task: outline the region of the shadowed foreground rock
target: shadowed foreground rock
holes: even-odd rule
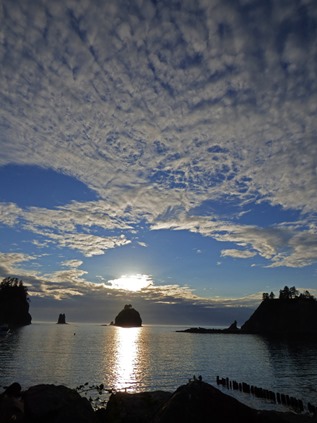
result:
[[[96,423],[97,421],[95,414],[88,400],[82,397],[75,391],[64,386],[46,385],[37,385],[28,389],[23,396],[26,422],[65,423]]]
[[[156,413],[159,411],[172,395],[172,393],[161,391],[156,391],[152,392],[145,392],[132,394],[121,392],[111,395],[102,422],[121,423],[148,423],[152,421]]]
[[[261,411],[253,409],[241,403],[234,398],[223,393],[216,388],[206,383],[198,381],[194,381],[178,388],[168,401],[164,405],[160,411],[153,420],[152,423],[165,423],[180,422],[184,423],[195,422],[215,422],[219,421],[228,422],[259,423],[307,422],[313,421],[309,416],[299,416],[289,413],[280,413],[272,411]]]
[[[317,423],[317,417],[311,417],[307,415],[296,415],[292,413],[283,413],[272,411],[261,411],[250,408],[212,386],[201,381],[194,381],[180,387],[173,393],[159,391],[130,394],[121,392],[111,395],[106,409],[101,409],[95,412],[87,399],[82,397],[75,391],[64,386],[46,385],[35,385],[23,393],[18,383],[12,384],[5,392],[0,395],[0,422],[5,423],[14,421],[28,423],[151,423],[200,423],[221,422],[262,423]]]
[[[150,396],[143,396],[139,394],[135,394],[121,393],[112,395],[108,404],[105,419],[101,422],[108,423],[179,423],[190,423],[197,422],[201,423],[220,422],[263,423],[284,423],[288,422],[295,423],[316,422],[317,420],[307,416],[296,415],[292,413],[283,413],[272,411],[261,411],[253,409],[241,403],[237,400],[223,393],[219,390],[208,384],[200,381],[194,381],[178,388],[174,393],[169,395],[165,401],[163,396],[156,400]],[[161,399],[163,404],[158,405]]]

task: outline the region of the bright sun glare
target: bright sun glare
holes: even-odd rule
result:
[[[134,274],[136,275],[123,275],[117,279],[112,280],[108,281],[114,289],[118,289],[136,292],[148,287],[153,284],[150,276],[148,275],[138,274]]]

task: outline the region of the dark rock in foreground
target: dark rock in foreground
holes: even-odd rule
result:
[[[75,391],[64,386],[60,386],[45,384],[33,386],[23,393],[16,391],[12,392],[11,386],[21,386],[15,382],[0,396],[0,422],[3,423],[15,421],[19,422],[34,423],[42,422],[49,423],[95,423],[98,421],[95,413],[90,403],[87,399],[82,397]]]
[[[132,304],[129,304],[125,305],[123,310],[116,316],[114,325],[116,326],[125,327],[138,327],[142,326],[142,320],[138,311],[134,309],[131,305]]]
[[[38,385],[28,389],[24,394],[25,414],[30,422],[35,422],[39,421],[48,423],[63,422],[85,423],[96,422],[95,414],[88,400],[82,397],[75,391],[64,386],[46,385]]]
[[[255,410],[241,403],[234,398],[225,394],[216,388],[206,383],[197,380],[181,386],[172,394],[162,392],[144,393],[134,394],[122,393],[112,394],[105,413],[103,422],[116,423],[190,423],[197,422],[201,423],[220,422],[267,423],[316,423],[316,419],[308,416],[270,411]]]
[[[0,422],[19,421],[29,423],[43,422],[48,423],[174,423],[180,422],[185,423],[200,422],[198,423],[223,422],[263,423],[317,423],[316,417],[271,411],[261,411],[250,408],[212,386],[199,380],[196,380],[178,388],[173,394],[161,391],[137,393],[133,394],[119,392],[111,395],[106,409],[100,409],[94,412],[91,405],[87,399],[82,397],[75,391],[64,386],[46,385],[36,385],[21,394],[20,385],[16,383],[12,385],[0,396]]]
[[[261,411],[253,409],[241,403],[237,400],[223,393],[214,387],[206,383],[198,381],[194,381],[178,388],[168,401],[164,404],[151,423],[169,423],[180,422],[184,423],[197,422],[203,423],[212,422],[231,422],[258,423],[309,422],[313,422],[312,418],[305,416],[300,416],[289,413],[282,413],[271,411]]]
[[[144,392],[132,394],[121,392],[111,395],[111,396],[104,414],[105,422],[130,423],[148,423],[152,421],[155,416],[172,395],[172,393],[161,391],[155,391],[153,392]]]

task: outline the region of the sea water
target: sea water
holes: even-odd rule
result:
[[[254,335],[177,333],[176,331],[184,328],[177,326],[144,326],[140,328],[122,328],[97,324],[76,324],[58,325],[54,323],[33,323],[32,325],[23,327],[6,336],[0,337],[0,388],[17,381],[25,389],[32,385],[44,383],[62,384],[72,388],[85,384],[92,385],[102,384],[108,389],[136,392],[158,390],[173,391],[179,386],[200,375],[209,384],[216,385],[216,375],[289,395],[317,405],[317,343],[313,341],[273,340]],[[249,395],[225,391],[232,395],[239,395],[239,400],[258,408],[272,408],[272,404],[260,402]]]

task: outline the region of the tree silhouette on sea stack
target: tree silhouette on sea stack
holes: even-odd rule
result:
[[[115,319],[115,326],[126,327],[138,327],[142,326],[142,320],[138,311],[133,308],[131,304],[127,304],[123,307],[125,308],[119,312]]]
[[[6,277],[0,284],[0,324],[6,324],[13,326],[27,325],[31,323],[32,318],[29,312],[29,298],[27,288],[23,284],[22,280],[18,280],[17,278],[10,277]]]

